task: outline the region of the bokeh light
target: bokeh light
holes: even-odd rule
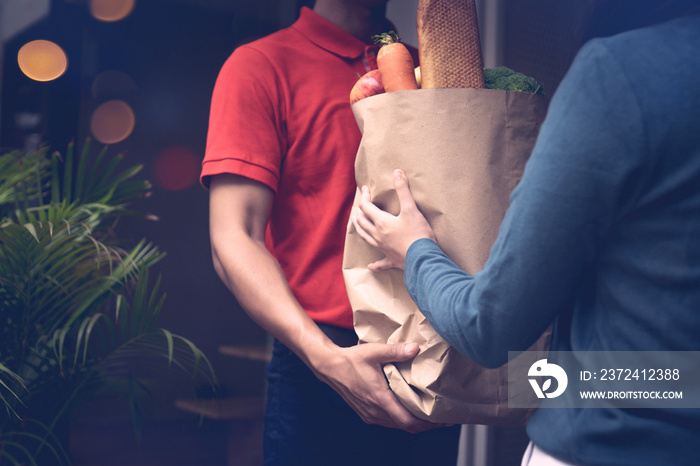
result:
[[[135,0],[90,0],[89,4],[89,8],[93,17],[101,21],[108,22],[113,22],[121,20],[128,16],[132,11],[135,4]]]
[[[51,41],[43,40],[34,40],[21,47],[17,56],[19,66],[23,73],[33,80],[45,82],[53,80],[59,77],[66,71],[68,64],[67,56],[60,46]]]
[[[156,158],[154,168],[154,177],[155,183],[164,189],[172,191],[185,189],[192,186],[198,182],[199,174],[201,168],[200,163],[200,159],[194,151],[184,146],[172,146],[163,150]]]
[[[111,144],[119,142],[125,139],[130,135],[134,128],[135,120],[134,114],[131,108],[126,102],[119,100],[111,100],[102,104],[93,112],[91,120],[91,131],[95,138],[101,142],[107,144]]]

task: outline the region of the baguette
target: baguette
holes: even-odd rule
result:
[[[484,88],[483,65],[475,0],[419,0],[416,21],[422,88]]]

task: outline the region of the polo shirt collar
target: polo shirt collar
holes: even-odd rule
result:
[[[330,52],[339,56],[351,59],[356,59],[363,55],[369,45],[356,38],[344,30],[316,13],[308,7],[302,7],[299,18],[292,26],[308,39],[318,46]]]

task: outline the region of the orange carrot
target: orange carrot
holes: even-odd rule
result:
[[[374,37],[376,43],[382,44],[377,56],[377,65],[381,75],[383,84],[386,92],[390,92],[398,90],[404,90],[419,89],[415,78],[414,65],[412,57],[406,46],[400,43],[397,35],[392,31]]]

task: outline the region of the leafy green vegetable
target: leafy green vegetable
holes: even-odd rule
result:
[[[484,70],[485,87],[489,89],[511,90],[523,92],[529,92],[545,96],[544,89],[541,83],[537,82],[534,78],[529,77],[504,66]]]

